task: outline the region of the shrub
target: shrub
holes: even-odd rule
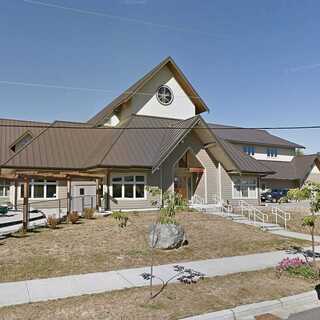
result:
[[[176,216],[169,216],[167,212],[166,208],[162,208],[160,211],[160,216],[159,220],[160,224],[177,224],[175,217]]]
[[[288,197],[284,196],[279,199],[279,203],[288,203],[289,201]]]
[[[300,276],[307,279],[314,279],[318,278],[318,275],[316,270],[314,269],[305,261],[297,257],[295,258],[286,258],[281,261],[278,265],[276,269],[280,276],[283,272],[287,272],[289,275],[296,276]]]
[[[127,225],[129,219],[128,214],[121,211],[116,211],[112,212],[112,217],[116,220],[118,221],[120,229],[121,228],[125,228]]]
[[[83,217],[86,219],[92,219],[94,218],[95,210],[96,209],[90,208],[85,208],[83,213]]]
[[[49,217],[48,215],[47,221],[48,227],[52,229],[56,229],[59,222],[58,219],[54,216],[50,215]]]
[[[72,224],[76,224],[78,221],[80,217],[79,216],[78,212],[77,211],[73,211],[69,213],[68,216],[68,222],[71,222]]]

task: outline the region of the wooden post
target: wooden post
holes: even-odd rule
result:
[[[29,218],[29,177],[24,177],[23,180],[24,195],[23,202],[23,231],[26,232],[27,232],[28,228]]]
[[[106,197],[105,210],[109,210],[110,208],[110,173],[108,170],[106,178],[107,190]]]
[[[99,179],[96,179],[96,210],[98,211],[101,206],[101,198],[100,185],[101,187],[100,181]]]
[[[14,210],[17,211],[18,209],[18,182],[17,178],[14,182]]]
[[[71,186],[71,179],[72,178],[68,177],[67,184],[67,215],[69,215],[71,213],[72,205]]]

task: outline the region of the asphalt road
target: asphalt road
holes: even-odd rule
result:
[[[316,308],[318,309],[314,309],[307,311],[303,312],[293,315],[290,316],[288,320],[320,320],[320,308]]]

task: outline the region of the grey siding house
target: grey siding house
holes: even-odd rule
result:
[[[300,186],[307,180],[320,181],[319,155],[295,156],[296,150],[304,147],[271,134],[266,131],[207,123],[201,115],[209,109],[173,60],[168,57],[88,121],[84,123],[57,121],[53,123],[45,123],[14,120],[0,120],[0,134],[2,138],[0,148],[0,201],[4,202],[21,203],[23,197],[22,176],[30,175],[29,199],[36,206],[53,208],[55,199],[65,208],[68,191],[74,196],[84,196],[95,192],[95,187],[99,188],[99,196],[104,197],[103,206],[105,210],[147,210],[155,208],[155,203],[161,204],[163,191],[179,192],[188,202],[195,204],[221,204],[226,203],[237,205],[240,200],[257,205],[260,201],[260,192],[268,188],[287,188]],[[162,191],[156,196],[149,191],[152,186]]]

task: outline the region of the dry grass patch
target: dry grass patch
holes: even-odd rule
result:
[[[71,319],[84,320],[98,319],[127,320],[137,319],[141,320],[158,319],[166,320],[173,319],[178,319],[193,315],[216,311],[245,304],[275,299],[286,296],[295,294],[314,289],[314,283],[303,279],[284,276],[279,280],[276,276],[274,269],[243,273],[206,279],[194,285],[170,284],[164,292],[151,303],[146,304],[149,294],[148,288],[137,288],[95,295],[77,297],[47,302],[8,307],[0,309],[0,318],[4,320],[32,319],[43,320],[67,320]]]
[[[0,257],[0,282],[39,278],[104,271],[150,265],[150,250],[146,241],[149,225],[156,220],[157,215],[150,213],[129,214],[129,222],[126,228],[119,228],[117,221],[111,217],[88,220],[82,219],[77,225],[67,224],[61,224],[58,229],[40,229],[21,238],[6,238],[2,243]],[[177,250],[165,251],[155,251],[154,260],[155,265],[161,264],[247,254],[285,249],[293,245],[309,245],[309,242],[287,239],[261,231],[254,227],[238,224],[216,216],[194,213],[177,213],[177,219],[185,228],[189,241],[189,245]]]

